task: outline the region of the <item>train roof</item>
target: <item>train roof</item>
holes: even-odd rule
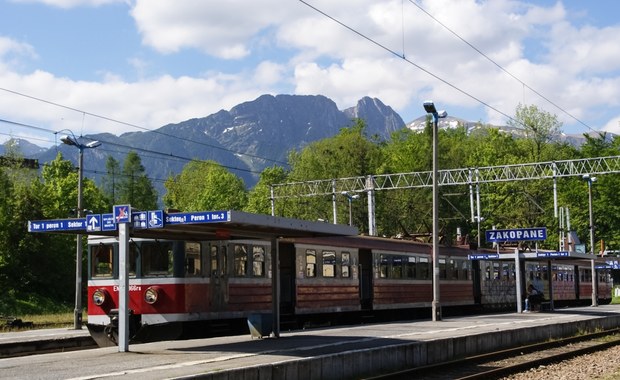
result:
[[[432,254],[432,244],[413,240],[400,239],[360,235],[350,236],[329,236],[310,238],[312,237],[298,237],[282,239],[280,241],[290,242],[298,244],[308,244],[341,247],[353,247],[363,249],[394,251],[411,252]],[[454,247],[440,246],[441,254],[452,253],[466,254],[470,252],[470,249],[462,247]]]

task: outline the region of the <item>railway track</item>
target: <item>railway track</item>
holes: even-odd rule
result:
[[[388,379],[392,380],[417,378],[432,379],[455,379],[462,380],[485,379],[497,379],[525,371],[543,365],[561,362],[575,357],[600,351],[620,344],[620,329],[614,329],[547,342],[514,348],[505,350],[422,367],[418,367],[403,371],[376,376],[368,379]]]

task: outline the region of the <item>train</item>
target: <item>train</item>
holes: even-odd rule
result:
[[[230,325],[242,326],[251,314],[272,313],[272,241],[254,240],[230,240],[192,241],[131,238],[128,251],[129,293],[129,330],[132,343],[196,337]],[[367,236],[329,236],[278,239],[279,271],[279,310],[282,324],[288,323],[296,327],[312,324],[329,324],[382,316],[395,319],[403,319],[430,314],[433,297],[433,270],[432,245],[424,242]],[[447,312],[514,310],[516,303],[515,260],[471,260],[469,247],[443,247],[439,249],[438,262],[441,311]],[[118,267],[119,247],[117,238],[108,236],[88,236],[88,314],[87,327],[99,346],[116,345],[118,336]],[[591,303],[592,283],[590,262],[586,260],[570,260],[544,261],[523,259],[520,284],[524,288],[528,282],[539,280],[546,298],[552,293],[556,306],[585,305]],[[596,269],[598,303],[610,303],[613,283],[609,268]]]

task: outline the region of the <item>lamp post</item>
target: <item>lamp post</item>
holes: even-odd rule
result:
[[[596,177],[593,177],[588,174],[584,174],[582,177],[587,183],[588,189],[589,211],[589,218],[590,240],[590,249],[592,256],[591,263],[592,281],[592,306],[594,307],[598,306],[597,294],[596,281],[596,273],[594,255],[594,231],[593,216],[592,193],[592,183],[596,181]]]
[[[78,330],[82,328],[82,264],[83,244],[82,235],[77,233],[76,238],[76,273],[74,321],[74,329]],[[98,141],[93,141],[87,144],[81,144],[72,132],[71,135],[62,136],[61,140],[64,144],[74,146],[79,149],[78,168],[78,193],[77,218],[81,218],[83,209],[82,185],[83,179],[83,153],[84,149],[89,149],[96,148],[102,144]]]
[[[438,170],[438,119],[447,117],[447,111],[437,111],[432,101],[427,101],[422,104],[426,112],[432,115],[433,119],[433,150],[432,157],[433,183],[432,190],[433,216],[432,239],[433,273],[433,282],[432,321],[441,321],[440,293],[439,290],[439,265],[438,256],[439,252],[438,219]]]
[[[342,191],[341,194],[347,197],[349,205],[349,226],[352,226],[352,201],[355,199],[359,199],[359,194],[350,195],[347,191]]]

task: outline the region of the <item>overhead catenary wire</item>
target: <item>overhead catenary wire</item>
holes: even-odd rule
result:
[[[407,0],[412,4],[460,40],[478,53],[502,71],[520,83],[523,87],[528,89],[555,107],[562,112],[587,128],[594,132],[598,132],[587,124],[551,100],[510,72],[482,51],[439,20],[413,0]]]
[[[357,35],[404,61],[443,83],[460,93],[493,110],[498,113],[518,124],[523,125],[521,121],[515,119],[511,116],[484,101],[472,94],[462,89],[445,79],[418,64],[407,58],[402,54],[401,54],[370,37],[330,15],[318,8],[310,4],[304,0],[298,0],[302,3],[317,12],[333,21]]]

